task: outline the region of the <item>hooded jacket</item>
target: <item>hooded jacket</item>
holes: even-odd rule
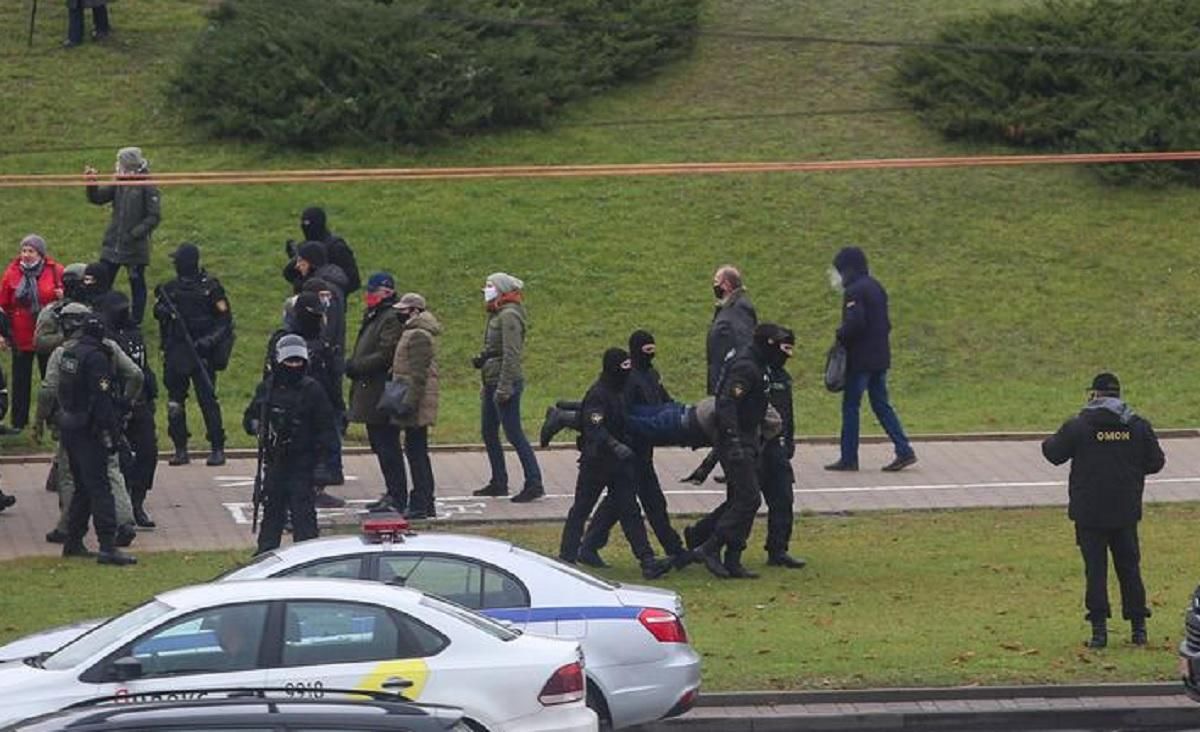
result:
[[[392,361],[391,372],[393,381],[406,381],[409,386],[407,402],[412,409],[402,418],[393,419],[393,423],[403,428],[426,427],[436,423],[439,397],[439,382],[437,360],[437,339],[443,328],[431,312],[424,311],[410,317],[405,323]]]
[[[155,186],[99,186],[89,185],[86,190],[87,200],[96,205],[113,203],[112,217],[103,239],[101,260],[126,265],[148,265],[150,257],[150,240],[152,231],[159,225],[161,217],[161,195]]]
[[[63,266],[48,256],[43,258],[43,268],[37,280],[38,299],[41,308],[38,313],[33,312],[29,305],[17,301],[16,294],[24,277],[19,256],[10,263],[0,278],[0,309],[9,317],[12,339],[17,350],[23,352],[35,352],[35,328],[38,315],[57,299],[55,290],[62,287]]]
[[[716,308],[708,333],[706,346],[707,362],[707,394],[716,395],[717,384],[724,362],[737,351],[751,344],[754,329],[758,322],[757,315],[749,296],[743,288],[738,288],[727,295]]]
[[[484,386],[495,387],[497,394],[512,395],[516,382],[523,379],[522,359],[527,323],[527,315],[523,304],[516,302],[502,304],[495,312],[490,312],[485,328],[483,350],[485,356],[481,372]]]
[[[833,263],[843,280],[843,298],[842,321],[835,338],[847,349],[847,372],[851,373],[884,371],[890,368],[890,324],[887,292],[881,284],[870,275],[865,253],[859,247],[845,247],[837,254]]]
[[[1042,451],[1047,460],[1056,466],[1071,460],[1068,516],[1079,525],[1092,528],[1119,528],[1136,524],[1141,518],[1145,476],[1159,472],[1165,465],[1165,457],[1150,423],[1135,414],[1118,398],[1104,398],[1091,401],[1078,415],[1064,423],[1058,431],[1042,443]]]

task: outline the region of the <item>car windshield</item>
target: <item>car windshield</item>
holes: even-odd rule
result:
[[[519,632],[499,622],[478,614],[471,610],[466,608],[430,595],[425,595],[420,601],[421,605],[453,617],[503,641],[510,641],[520,637]]]
[[[607,590],[618,589],[621,585],[615,582],[611,582],[579,570],[565,563],[538,553],[515,547],[511,551],[517,555],[531,559],[560,572],[597,588]]]
[[[238,579],[241,573],[246,572],[261,565],[268,564],[272,565],[281,563],[284,561],[273,551],[261,554],[257,556],[249,563],[237,566],[213,578],[213,582]],[[256,571],[249,575],[253,578],[264,576],[261,572]]]
[[[95,655],[117,641],[173,611],[172,607],[158,600],[152,600],[91,630],[43,659],[41,667],[52,670],[64,670],[73,668],[89,660]]]

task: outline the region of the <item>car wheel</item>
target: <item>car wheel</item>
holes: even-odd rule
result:
[[[586,705],[595,712],[600,721],[601,727],[611,729],[612,721],[611,714],[603,694],[598,687],[592,680],[588,679],[586,690]]]
[[[486,727],[472,719],[464,718],[459,724],[471,732],[489,732]]]

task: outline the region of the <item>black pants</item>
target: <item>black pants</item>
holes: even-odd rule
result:
[[[23,429],[28,423],[31,401],[33,364],[36,359],[40,375],[44,378],[49,355],[17,350],[14,346],[12,352],[12,382],[10,394],[11,404],[11,426],[15,429]]]
[[[784,438],[780,437],[769,441],[764,448],[759,467],[760,483],[763,499],[768,509],[766,542],[764,547],[768,556],[788,551],[794,520],[794,495],[793,491],[794,473],[789,455],[791,451]]]
[[[136,407],[132,413],[126,429],[125,435],[134,453],[134,460],[123,473],[132,503],[135,507],[140,506],[153,485],[157,464],[157,439],[154,418],[154,404],[150,402]]]
[[[409,507],[417,511],[430,512],[435,511],[435,485],[428,447],[428,427],[404,428],[404,450],[412,480],[412,490],[409,500]]]
[[[383,475],[387,494],[396,508],[402,510],[408,508],[408,491],[404,460],[400,440],[401,428],[388,423],[378,424],[367,423],[366,429],[370,446],[378,461]]]
[[[197,374],[189,373],[193,368],[181,369],[168,361],[163,370],[163,382],[168,394],[168,434],[177,450],[186,448],[189,435],[186,414],[186,401],[190,384],[194,386],[206,429],[206,438],[213,448],[224,448],[225,437],[220,406],[215,389],[217,381],[217,372],[206,363],[204,367],[210,378],[214,389],[211,393],[198,383]]]
[[[131,315],[134,321],[139,324],[142,322],[147,300],[147,287],[145,277],[146,265],[127,264],[123,265],[107,260],[101,260],[107,271],[107,278],[110,286],[114,284],[116,275],[122,266],[127,269],[130,287]],[[100,31],[100,24],[97,20],[97,30]]]
[[[729,459],[727,447],[718,445],[718,456],[726,477],[726,500],[700,522],[707,521],[712,530],[704,532],[716,537],[719,543],[734,552],[744,551],[758,509],[762,502],[758,476],[758,456],[754,450],[746,447],[744,457],[736,461]]]
[[[73,44],[81,43],[83,38],[84,12],[83,7],[69,7],[68,14],[68,41]],[[108,11],[106,6],[93,7],[93,17],[94,31],[101,35],[109,33],[111,29],[109,24]]]
[[[284,458],[269,466],[265,476],[263,516],[259,531],[257,550],[259,554],[279,548],[287,518],[291,516],[294,543],[317,538],[319,534],[317,523],[315,503],[315,487],[312,479],[316,460],[295,461]]]
[[[1152,614],[1146,604],[1145,588],[1140,573],[1140,553],[1136,524],[1119,528],[1093,528],[1076,524],[1076,542],[1080,549],[1084,562],[1086,582],[1085,603],[1088,620],[1104,620],[1111,616],[1107,590],[1108,555],[1110,551],[1120,587],[1123,618],[1130,620],[1148,617]]]
[[[67,511],[67,545],[79,544],[86,534],[89,516],[91,517],[101,551],[113,550],[116,527],[115,506],[107,470],[108,452],[98,438],[86,430],[60,430],[60,440],[67,454],[75,489]]]
[[[593,461],[581,460],[575,491],[575,498],[564,524],[559,553],[560,558],[572,562],[577,559],[585,523],[606,488],[609,497],[613,499],[620,523],[634,555],[642,563],[655,557],[636,500],[632,461],[617,461],[611,458]]]
[[[684,552],[685,548],[678,534],[671,525],[666,499],[654,467],[652,447],[639,450],[635,467],[636,495],[646,519],[665,553],[672,556]],[[592,517],[582,541],[582,547],[598,551],[608,543],[612,527],[620,520],[621,512],[618,501],[610,490],[603,499]]]

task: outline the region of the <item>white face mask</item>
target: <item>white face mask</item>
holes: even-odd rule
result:
[[[841,292],[844,288],[843,278],[841,274],[835,267],[830,267],[827,272],[828,280],[832,289]]]
[[[490,303],[499,297],[499,293],[495,286],[488,284],[483,289],[483,295],[485,303]]]

